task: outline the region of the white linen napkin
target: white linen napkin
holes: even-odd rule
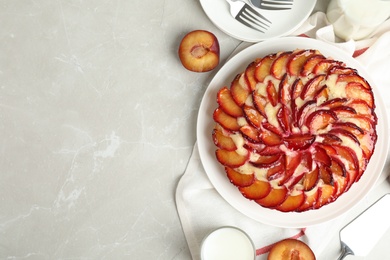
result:
[[[336,259],[340,252],[340,243],[333,241],[345,222],[346,216],[342,216],[331,221],[304,229],[290,229],[273,227],[256,221],[244,215],[232,207],[217,192],[209,180],[204,170],[199,156],[197,144],[195,144],[192,155],[185,172],[178,184],[176,194],[176,203],[183,230],[192,256],[194,260],[200,259],[200,248],[203,238],[211,231],[222,226],[233,226],[243,229],[252,239],[256,248],[257,260],[266,259],[267,253],[272,244],[282,239],[291,237],[298,238],[307,243],[312,248],[318,259]],[[335,45],[344,50],[363,64],[374,79],[386,104],[386,109],[390,110],[390,75],[387,71],[390,67],[390,21],[379,28],[371,39],[357,42],[353,41],[336,43],[337,39],[334,35],[332,26],[328,24],[325,13],[319,12],[312,15],[293,35],[303,35],[321,40]],[[377,186],[383,184],[389,172],[386,168],[378,181]],[[373,189],[372,196],[377,198],[383,193],[383,189]],[[368,206],[368,202],[361,204],[361,210]],[[239,47],[244,48],[250,44],[244,43]],[[384,192],[390,192],[390,188],[386,191],[387,185]]]

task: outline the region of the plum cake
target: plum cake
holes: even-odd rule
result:
[[[213,118],[216,123],[212,133],[212,139],[216,146],[216,157],[219,163],[223,165],[228,179],[237,187],[243,196],[256,202],[261,206],[285,212],[300,212],[316,209],[334,201],[361,178],[373,153],[377,137],[376,130],[377,120],[373,92],[371,86],[355,69],[348,67],[342,62],[325,56],[318,51],[309,49],[288,51],[275,53],[256,59],[241,73],[232,80],[230,87],[224,86],[217,93],[218,106],[213,113]]]

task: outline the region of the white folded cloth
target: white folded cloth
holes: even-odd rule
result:
[[[244,215],[235,209],[222,198],[210,182],[203,168],[198,151],[197,144],[195,144],[188,166],[177,187],[176,196],[176,203],[183,230],[193,259],[200,259],[200,248],[203,238],[211,231],[222,226],[234,226],[242,229],[250,236],[256,246],[256,260],[266,259],[267,253],[273,243],[291,237],[298,238],[305,242],[312,248],[318,259],[336,259],[340,252],[340,245],[338,241],[338,232],[345,223],[347,216],[343,216],[319,225],[301,229],[278,228],[258,222]],[[374,33],[370,39],[361,41],[337,42],[332,26],[328,24],[325,14],[321,12],[316,12],[292,35],[300,35],[318,39],[332,44],[344,50],[363,64],[372,76],[385,102],[386,109],[390,112],[390,73],[388,73],[390,66],[390,21],[386,22]],[[389,171],[385,169],[373,190],[369,193],[378,199],[379,193],[390,192],[390,188],[386,187],[381,189],[377,188],[384,183]],[[367,203],[362,202],[361,210],[368,206]],[[249,43],[243,43],[242,49]]]

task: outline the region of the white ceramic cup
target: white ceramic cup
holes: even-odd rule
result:
[[[255,248],[252,241],[247,234],[243,231],[235,227],[226,226],[217,229],[206,236],[202,243],[201,252],[201,260],[238,260],[254,260],[256,256]]]
[[[331,0],[328,6],[327,13],[327,19],[332,23],[336,35],[346,41],[353,39],[354,40],[360,40],[365,38],[371,34],[377,27],[390,17],[390,1],[386,0]]]

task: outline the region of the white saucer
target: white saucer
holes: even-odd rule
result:
[[[224,0],[200,0],[201,5],[206,14],[209,18],[220,30],[233,37],[240,40],[250,42],[256,42],[289,34],[296,30],[309,16],[313,10],[317,0],[294,0],[292,9],[276,11],[274,10],[264,10],[256,9],[269,20],[272,22],[271,27],[264,33],[252,29],[242,24],[233,18],[230,13],[230,4]]]

